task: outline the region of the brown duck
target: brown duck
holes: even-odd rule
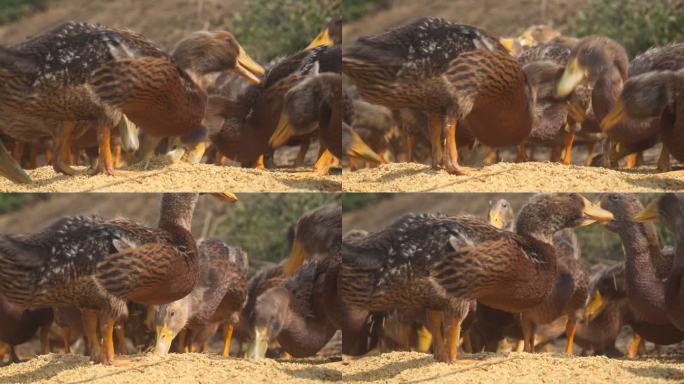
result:
[[[516,223],[516,233],[500,230],[477,218],[468,216],[450,217],[442,215],[406,215],[384,230],[369,234],[366,238],[343,242],[340,281],[341,295],[348,305],[375,311],[382,311],[398,307],[428,309],[427,327],[433,335],[433,353],[441,361],[453,361],[456,357],[461,322],[466,316],[470,301],[477,300],[493,308],[517,313],[529,310],[543,303],[551,291],[556,277],[557,259],[552,243],[553,234],[564,228],[613,219],[610,213],[595,206],[578,194],[535,195],[521,210]],[[449,331],[448,348],[443,348],[442,321]]]
[[[239,321],[239,314],[246,300],[247,292],[247,281],[246,276],[248,265],[247,254],[239,248],[233,247],[218,239],[207,239],[198,244],[200,272],[199,280],[189,295],[172,303],[160,305],[155,312],[154,326],[156,333],[156,352],[162,354],[168,353],[173,339],[183,331],[183,336],[179,343],[178,350],[182,352],[186,350],[197,351],[199,346],[203,346],[213,336],[220,325],[227,323],[224,341],[224,356],[228,356],[234,325]]]
[[[520,144],[528,135],[532,127],[534,98],[521,67],[505,50],[498,40],[474,27],[452,23],[438,18],[420,18],[413,22],[378,35],[360,39],[343,53],[343,72],[354,82],[363,98],[370,102],[393,108],[406,108],[423,111],[429,115],[429,120],[433,168],[443,166],[449,173],[462,174],[466,171],[459,166],[456,138],[457,125],[461,128],[466,125],[473,136],[489,147]]]
[[[669,277],[670,271],[673,267],[673,259],[662,250],[655,226],[651,223],[639,223],[632,220],[644,208],[635,195],[611,193],[600,196],[600,203],[603,208],[612,212],[615,216],[616,220],[605,225],[608,230],[615,232],[619,235],[622,241],[625,255],[625,269],[626,289],[629,310],[626,315],[626,320],[638,335],[646,340],[662,345],[672,344],[684,340],[684,333],[674,326],[667,313],[666,294],[667,286],[664,280]]]
[[[259,67],[246,55],[232,35],[227,32],[198,32],[183,40],[179,45],[190,49],[176,49],[176,56],[172,57],[163,52],[142,36],[131,32],[85,23],[67,22],[46,33],[12,47],[2,48],[2,56],[19,59],[29,65],[2,65],[3,91],[0,103],[3,131],[19,140],[28,136],[32,138],[48,136],[53,137],[59,149],[56,165],[57,169],[68,174],[78,174],[68,163],[71,138],[80,136],[86,128],[96,127],[98,135],[100,170],[110,174],[114,174],[110,146],[111,128],[116,126],[124,114],[151,136],[182,136],[196,130],[203,130],[201,123],[207,96],[184,70],[199,72],[236,69],[254,81],[259,81],[253,73],[259,73]]]
[[[92,360],[107,364],[114,360],[113,331],[115,320],[127,314],[127,300],[148,305],[158,305],[180,299],[190,293],[199,277],[198,256],[195,240],[190,231],[190,225],[198,194],[163,194],[158,228],[150,228],[126,219],[105,219],[98,217],[64,217],[38,233],[23,235],[1,235],[0,240],[0,293],[12,303],[28,307],[76,305],[83,311],[84,324]],[[103,342],[97,337],[99,315],[101,315],[100,326]]]

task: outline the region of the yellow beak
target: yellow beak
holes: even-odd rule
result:
[[[235,66],[235,70],[242,76],[252,83],[257,85],[261,83],[261,81],[258,76],[262,76],[265,72],[263,68],[247,54],[245,50],[240,46],[239,49],[239,55]]]
[[[513,51],[514,45],[514,39],[512,38],[500,38],[499,40],[500,42],[509,53]]]
[[[376,164],[384,164],[387,162],[380,157],[377,153],[370,148],[356,132],[352,131],[352,139],[351,144],[347,150],[347,155],[351,157],[363,159],[364,160]]]
[[[607,132],[618,124],[624,119],[625,115],[624,105],[620,98],[614,105],[609,113],[601,122],[601,129],[603,132]]]
[[[635,215],[632,219],[636,222],[642,223],[643,222],[652,221],[656,220],[657,216],[658,203],[659,199],[655,199],[643,210]]]
[[[211,194],[220,200],[226,202],[233,202],[238,201],[238,198],[234,193],[230,192],[224,192],[220,193],[213,193]]]
[[[155,354],[168,354],[171,346],[172,341],[174,337],[168,327],[166,323],[161,326],[156,326],[156,335]]]
[[[249,359],[253,360],[257,360],[265,358],[269,343],[269,332],[267,328],[263,328],[255,327],[254,331],[255,339],[251,341],[247,349],[246,355]]]
[[[283,145],[296,133],[289,123],[287,115],[283,112],[280,117],[277,128],[269,140],[269,145],[273,148],[277,148]]]
[[[574,91],[577,85],[579,85],[586,77],[586,73],[580,66],[577,58],[575,58],[570,62],[568,63],[561,78],[558,82],[556,92],[557,96],[562,98],[567,96]]]
[[[499,212],[497,211],[490,211],[489,214],[489,223],[493,226],[501,230],[504,226],[503,218]]]
[[[416,350],[418,352],[425,353],[429,353],[432,342],[432,336],[431,332],[426,329],[423,325],[421,328],[417,329],[417,333]]]
[[[589,200],[582,196],[582,199],[584,203],[583,216],[583,220],[580,226],[586,226],[592,224],[596,222],[607,222],[613,220],[614,218],[613,214],[609,211],[605,210],[594,204],[589,201]]]
[[[312,49],[321,46],[333,46],[334,44],[330,37],[328,28],[324,29],[324,31],[323,29],[305,49]]]
[[[595,290],[594,294],[593,294],[589,303],[584,310],[584,317],[586,321],[591,321],[603,310],[604,306],[604,302],[601,295],[599,290]]]
[[[2,143],[0,141],[0,174],[4,176],[12,181],[16,183],[29,184],[32,182],[31,178],[27,174],[20,165],[9,153]]]

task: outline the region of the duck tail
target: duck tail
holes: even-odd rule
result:
[[[5,270],[9,270],[5,267],[14,268],[14,269],[19,268],[25,270],[35,269],[43,264],[43,259],[41,256],[42,250],[39,246],[33,245],[29,242],[22,241],[11,235],[0,235],[0,269]]]

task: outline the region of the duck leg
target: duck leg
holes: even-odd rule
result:
[[[227,357],[229,356],[230,348],[232,337],[234,326],[231,324],[227,324],[225,328],[224,347],[222,355],[223,357]]]
[[[98,316],[96,311],[90,310],[83,310],[82,313],[85,333],[88,344],[88,348],[90,353],[90,360],[96,363],[100,362],[101,354],[101,344],[98,335]]]
[[[329,169],[331,165],[334,158],[331,152],[327,148],[323,153],[317,161],[314,166],[314,172],[320,175],[329,175]]]
[[[525,143],[521,143],[518,147],[518,155],[516,159],[516,162],[520,163],[522,162],[526,162],[527,160],[526,147]]]
[[[297,155],[294,161],[293,167],[302,167],[304,164],[306,153],[307,153],[311,143],[311,139],[307,140],[306,140],[300,144],[299,150]]]
[[[107,175],[114,176],[123,176],[129,173],[119,171],[115,171],[113,158],[111,150],[111,127],[104,125],[98,126],[98,167],[99,171]]]
[[[571,131],[566,133],[565,150],[564,149],[563,165],[567,165],[571,164],[571,152],[575,137],[575,132]]]
[[[71,353],[70,347],[71,345],[71,331],[70,327],[66,326],[64,327],[60,327],[64,348],[64,353],[67,354]]]
[[[446,349],[444,343],[444,336],[442,330],[443,313],[440,311],[428,310],[426,315],[427,319],[426,325],[428,329],[433,335],[432,339],[433,355],[436,361],[447,362],[449,361]]]
[[[118,349],[120,354],[124,355],[128,355],[129,353],[128,347],[126,342],[125,331],[125,326],[123,322],[115,324],[114,330],[116,333]]]
[[[188,351],[187,342],[187,328],[183,328],[179,333],[177,337],[177,353],[187,353]]]
[[[597,142],[593,141],[589,146],[589,148],[587,154],[587,158],[585,164],[587,166],[592,166],[593,162],[593,159],[595,152],[597,144]]]
[[[497,161],[497,154],[496,150],[492,149],[489,149],[486,159],[484,160],[484,164],[487,165],[491,165],[496,163]],[[520,156],[520,153],[517,155]]]
[[[461,325],[461,321],[457,319],[451,319],[448,331],[448,360],[449,363],[453,363],[457,360],[458,354],[458,349],[460,342]]]
[[[407,156],[406,162],[413,162],[415,143],[415,137],[411,134],[407,134],[406,136]]]
[[[0,362],[2,362],[7,352],[9,352],[10,347],[9,344],[2,342],[0,342]]]
[[[442,128],[442,118],[438,115],[432,114],[429,119],[430,131],[431,146],[432,152],[432,169],[438,169],[442,166],[443,151]]]
[[[660,155],[657,161],[657,170],[660,172],[667,172],[671,171],[670,157],[670,153],[668,148],[664,145],[663,144]]]
[[[524,347],[524,352],[533,353],[534,351],[535,324],[530,319],[523,315],[521,321],[521,326],[523,335]]]
[[[21,361],[16,351],[16,347],[14,345],[10,345],[9,352],[10,352],[11,362],[14,363],[20,363]]]
[[[85,172],[74,169],[71,165],[72,154],[71,153],[71,138],[76,124],[72,121],[68,121],[64,123],[58,145],[59,151],[56,164],[52,164],[55,171],[64,173],[65,174],[75,176],[83,174]]]
[[[464,167],[459,166],[458,161],[458,152],[456,140],[456,136],[457,120],[454,118],[448,118],[445,122],[448,133],[446,140],[447,157],[445,155],[445,167],[448,173],[458,175],[466,175],[471,172]]]
[[[576,331],[576,318],[573,316],[569,316],[566,325],[566,329],[567,341],[565,353],[570,355],[573,354],[574,339]]]
[[[256,162],[255,169],[265,169],[265,167],[264,154],[260,154]]]
[[[49,335],[50,329],[52,324],[51,323],[40,328],[40,334],[41,354],[46,354],[50,353],[50,344]]]
[[[628,348],[627,353],[627,357],[631,358],[635,358],[637,354],[638,349],[642,339],[640,335],[635,332],[633,335],[633,338]]]

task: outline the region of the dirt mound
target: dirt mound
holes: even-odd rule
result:
[[[588,192],[614,191],[619,192],[646,192],[680,190],[684,188],[684,170],[657,174],[654,167],[641,167],[629,170],[617,170],[595,167],[588,167],[545,162],[509,163],[502,162],[474,170],[469,176],[453,176],[444,171],[433,170],[430,166],[414,163],[392,163],[375,168],[349,172],[345,171],[343,175],[343,190],[351,192],[496,192],[500,191],[513,192],[561,192],[565,191]]]
[[[34,181],[31,185],[16,184],[5,178],[0,178],[0,192],[169,192],[188,191],[211,192],[227,191],[236,192],[284,192],[339,191],[341,187],[341,175],[321,176],[313,173],[310,168],[267,170],[262,170],[206,164],[191,165],[187,163],[167,164],[162,162],[152,164],[144,171],[142,164],[122,169],[131,173],[124,176],[113,177],[104,175],[86,176],[68,176],[56,173],[51,166],[45,166],[27,172]]]
[[[465,355],[454,365],[434,362],[432,356],[418,353],[396,352],[349,361],[338,361],[307,359],[296,359],[284,361],[266,360],[256,362],[233,358],[224,358],[211,354],[189,354],[161,356],[148,355],[133,357],[129,365],[122,367],[108,367],[91,364],[86,357],[73,355],[50,355],[38,357],[27,362],[0,368],[0,383],[23,383],[27,382],[44,383],[133,383],[137,384],[179,382],[225,383],[229,382],[252,383],[269,383],[276,382],[307,383],[329,381],[348,383],[369,382],[395,383],[404,382],[463,383],[507,382],[512,383],[545,382],[600,383],[610,382],[633,383],[667,383],[684,381],[684,372],[681,368],[681,361],[668,359],[627,360],[598,357],[576,357],[553,354],[538,354],[510,353]]]

